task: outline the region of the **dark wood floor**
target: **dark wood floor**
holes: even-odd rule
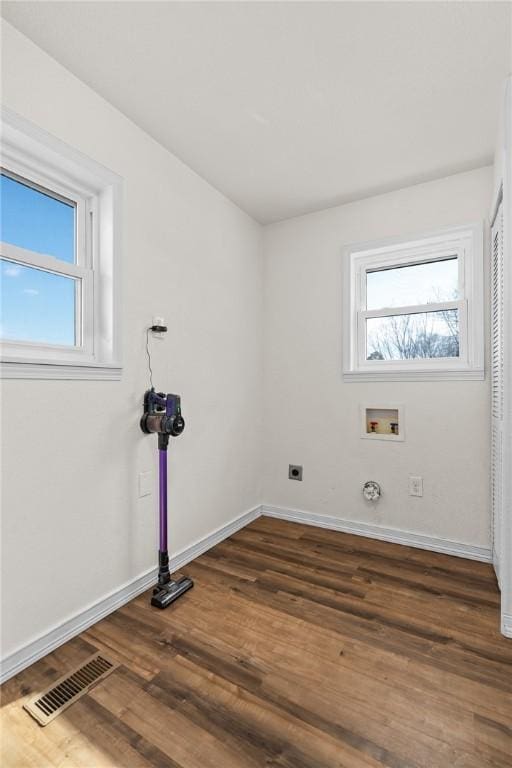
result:
[[[512,643],[498,632],[498,593],[491,566],[301,525],[262,518],[195,561],[185,570],[195,579],[195,588],[165,612],[151,609],[144,594],[4,685],[2,702],[3,768],[67,767],[258,768],[265,765],[283,768],[377,768],[510,768],[512,764]],[[119,669],[45,728],[41,728],[20,708],[25,698],[98,649],[122,663]]]

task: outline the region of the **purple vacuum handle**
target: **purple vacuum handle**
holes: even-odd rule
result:
[[[159,449],[159,541],[160,543],[159,548],[161,552],[166,552],[168,547],[167,524],[167,450]]]

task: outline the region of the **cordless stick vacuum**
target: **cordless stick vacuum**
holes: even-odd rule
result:
[[[181,413],[181,402],[180,395],[157,393],[153,387],[144,394],[144,412],[140,422],[141,430],[147,434],[158,433],[159,467],[159,566],[158,581],[153,590],[151,604],[161,609],[166,608],[185,592],[193,586],[192,580],[186,576],[174,581],[171,577],[169,566],[167,527],[167,450],[170,436],[179,436],[185,428],[185,423]]]

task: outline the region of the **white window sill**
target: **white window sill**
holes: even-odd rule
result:
[[[374,382],[378,381],[383,382],[388,381],[392,382],[423,381],[475,380],[485,380],[485,370],[482,368],[468,368],[464,369],[450,368],[432,370],[417,368],[419,369],[402,370],[379,370],[371,371],[367,370],[353,371],[347,371],[343,372],[343,380],[346,382]]]
[[[21,361],[1,361],[0,366],[0,379],[34,379],[73,380],[121,380],[122,368],[119,364],[102,364],[48,363]]]

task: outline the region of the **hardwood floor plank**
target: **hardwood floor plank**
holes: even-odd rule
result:
[[[158,676],[154,682],[164,688],[181,690],[186,699],[196,692],[195,704],[206,702],[206,712],[211,717],[213,712],[220,713],[215,722],[216,729],[231,731],[244,735],[247,742],[263,746],[264,752],[260,756],[260,766],[270,757],[270,764],[280,764],[279,759],[286,758],[285,764],[305,766],[310,765],[336,766],[340,764],[359,765],[381,765],[372,752],[377,752],[380,756],[383,751],[373,744],[368,750],[361,750],[351,742],[351,735],[347,733],[343,740],[330,738],[329,734],[297,716],[296,712],[276,706],[267,696],[247,688],[247,677],[243,677],[245,686],[237,678],[233,679],[224,665],[219,673],[212,669],[212,658],[209,664],[205,654],[198,654],[197,646],[194,652],[178,656],[172,665],[172,669]],[[404,768],[395,760],[389,764],[397,768]]]
[[[218,675],[291,716],[368,754],[393,765],[414,764],[413,752],[418,753],[418,742],[422,740],[422,734],[414,732],[414,738],[407,740],[402,733],[402,744],[399,745],[400,735],[387,728],[393,711],[389,701],[390,689],[386,686],[381,698],[374,689],[372,708],[365,703],[364,695],[357,698],[353,679],[346,681],[346,669],[339,675],[333,664],[327,682],[324,675],[316,676],[302,672],[303,685],[298,686],[295,674],[290,670],[287,675],[267,673],[251,675],[244,674],[251,661],[229,654],[220,654],[218,645],[211,647],[177,638],[173,644],[185,658],[213,674]],[[440,766],[451,766],[453,758],[447,745],[438,741],[435,749]],[[396,713],[398,718],[402,719],[407,710],[406,706]],[[427,754],[432,753],[432,740],[429,736]],[[343,726],[333,711],[343,714]],[[440,758],[443,752],[449,752],[444,761]],[[393,753],[397,746],[401,747],[398,754]],[[409,751],[403,747],[409,743]]]
[[[195,580],[195,588],[165,612],[150,607],[147,592],[3,685],[1,765],[13,768],[351,768],[512,768],[512,642],[499,635],[499,594],[490,565],[284,521],[262,517],[190,564],[185,571]],[[46,727],[41,729],[21,708],[28,698],[98,649],[112,656],[122,666]]]

